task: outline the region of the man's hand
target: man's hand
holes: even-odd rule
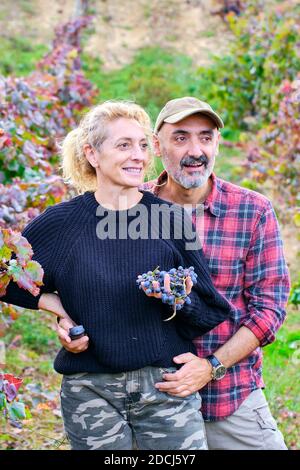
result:
[[[89,339],[86,335],[76,340],[71,340],[69,333],[69,329],[76,325],[70,318],[62,318],[56,325],[56,327],[60,342],[65,349],[70,352],[75,353],[80,353],[84,351],[88,348],[89,343]]]
[[[155,384],[155,386],[159,391],[167,393],[174,396],[182,397],[186,397],[191,394],[196,392],[205,386],[212,379],[211,375],[212,367],[206,359],[200,358],[191,353],[185,353],[173,358],[174,362],[178,364],[184,364],[181,369],[173,373],[168,373],[163,375],[164,382]]]

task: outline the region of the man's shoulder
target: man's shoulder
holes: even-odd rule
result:
[[[264,211],[271,208],[272,206],[271,202],[267,197],[260,193],[238,185],[222,179],[217,177],[216,180],[218,190],[221,194],[222,200],[226,200],[226,204],[231,205],[242,204],[255,206],[256,209]]]

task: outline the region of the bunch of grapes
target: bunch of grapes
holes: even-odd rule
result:
[[[192,287],[197,281],[197,275],[194,270],[193,266],[186,268],[179,266],[178,269],[173,268],[168,271],[160,271],[159,266],[153,271],[148,271],[148,272],[138,276],[136,282],[140,289],[143,289],[147,296],[159,298],[165,303],[173,307],[173,315],[164,321],[171,320],[176,315],[176,311],[183,308],[184,303],[189,304],[192,302],[188,295],[190,292]]]

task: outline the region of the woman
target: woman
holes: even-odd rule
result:
[[[65,311],[70,313],[75,323],[84,325],[90,340],[89,349],[79,354],[73,354],[63,349],[57,355],[54,366],[57,372],[63,374],[61,397],[62,412],[66,431],[73,449],[131,449],[134,437],[139,449],[207,449],[198,393],[185,398],[173,397],[156,390],[154,385],[166,371],[174,371],[172,357],[185,352],[195,352],[191,339],[213,328],[229,316],[230,304],[214,289],[201,249],[185,250],[186,233],[179,238],[175,236],[175,224],[183,213],[181,208],[175,208],[148,192],[138,190],[151,163],[147,141],[151,133],[149,116],[137,104],[122,102],[106,102],[90,110],[77,128],[69,133],[62,146],[62,164],[64,175],[82,194],[66,202],[50,207],[28,225],[23,234],[32,245],[36,258],[45,270],[44,286],[37,298],[11,284],[4,301],[31,308],[44,308],[62,316]],[[171,321],[165,321],[170,315],[170,307],[155,298],[148,297],[136,287],[136,276],[159,266],[166,271],[180,265],[187,267],[193,265],[198,276],[198,281],[190,295],[192,303],[183,307]],[[153,223],[153,213],[162,207],[167,209],[161,221]],[[170,237],[163,237],[166,226],[166,212],[170,217]],[[55,305],[55,290],[63,303]],[[185,220],[185,228],[190,223]]]

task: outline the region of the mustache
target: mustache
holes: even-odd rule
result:
[[[193,156],[189,156],[182,159],[180,163],[181,167],[182,167],[185,165],[189,165],[197,163],[201,163],[205,165],[206,167],[208,164],[208,159],[206,155],[203,154],[198,157]]]

